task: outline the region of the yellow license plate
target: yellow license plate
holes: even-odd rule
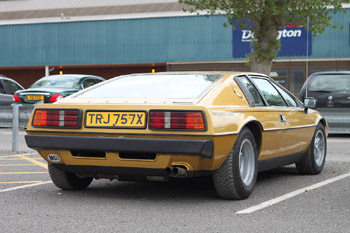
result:
[[[44,96],[42,95],[27,95],[26,98],[26,100],[40,100],[38,101],[43,100],[44,100]]]
[[[103,112],[87,111],[85,119],[85,127],[110,128],[146,128],[146,112],[125,112],[109,111]]]

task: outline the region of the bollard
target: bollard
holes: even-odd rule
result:
[[[19,104],[13,104],[13,111],[12,128],[12,152],[18,152],[18,142],[19,124]]]

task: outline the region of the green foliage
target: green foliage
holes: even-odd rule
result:
[[[342,3],[349,3],[350,0],[179,0],[179,3],[183,4],[185,11],[194,12],[202,11],[207,15],[224,15],[227,19],[226,27],[230,25],[235,29],[248,27],[244,21],[245,18],[253,24],[249,29],[254,32],[255,39],[251,43],[252,52],[250,56],[250,60],[254,60],[260,63],[271,64],[271,61],[276,57],[280,47],[280,42],[277,38],[278,30],[288,23],[306,25],[309,19],[309,28],[313,33],[314,36],[324,31],[327,27],[334,28],[342,28],[342,25],[332,24],[332,19],[334,14],[339,11],[345,12],[342,8]]]

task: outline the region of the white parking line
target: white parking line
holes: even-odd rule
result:
[[[235,212],[238,214],[248,214],[268,207],[273,205],[291,198],[311,190],[313,190],[321,187],[334,182],[350,177],[350,172],[345,174],[344,174],[315,184],[286,194],[281,196],[259,204],[242,210]]]
[[[0,158],[10,158],[22,156],[37,155],[39,154],[37,153],[27,153],[25,154],[20,154],[12,155],[8,155],[0,156]]]
[[[52,181],[47,181],[45,182],[37,183],[26,185],[19,186],[5,189],[1,190],[0,189],[0,193],[4,192],[15,191],[15,190],[27,188],[41,185],[52,183]]]

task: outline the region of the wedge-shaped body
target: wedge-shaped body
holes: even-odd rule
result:
[[[290,164],[296,163],[300,173],[311,174],[318,174],[324,166],[326,150],[327,123],[317,111],[306,109],[300,101],[282,87],[265,75],[249,73],[205,72],[183,72],[176,73],[137,74],[117,77],[72,95],[53,105],[43,104],[36,107],[33,112],[27,130],[26,141],[29,147],[36,149],[49,164],[50,175],[55,184],[62,189],[78,189],[87,187],[93,178],[103,178],[125,180],[143,179],[154,180],[165,180],[171,178],[181,178],[212,175],[216,189],[220,197],[231,199],[242,199],[248,197],[253,190],[258,172]]]

